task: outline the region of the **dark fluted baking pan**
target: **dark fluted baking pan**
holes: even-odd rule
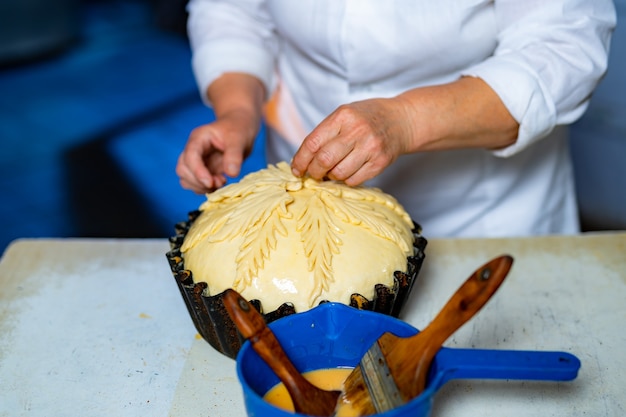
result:
[[[212,347],[229,357],[235,358],[244,340],[239,333],[223,305],[222,294],[208,295],[207,284],[203,282],[194,283],[192,271],[185,269],[183,256],[180,250],[188,230],[200,213],[199,209],[189,213],[188,220],[175,225],[175,236],[170,238],[170,250],[166,254],[171,270],[193,322],[198,332]],[[371,300],[359,294],[352,294],[349,305],[358,309],[372,311],[392,316],[398,317],[414,285],[424,260],[427,241],[421,234],[421,227],[414,222],[413,234],[414,238],[413,247],[414,255],[407,258],[407,273],[394,271],[394,283],[392,287],[381,284],[376,284],[374,296]],[[277,309],[270,312],[264,312],[261,302],[257,300],[249,300],[263,316],[267,323],[297,312],[289,302],[284,303]]]

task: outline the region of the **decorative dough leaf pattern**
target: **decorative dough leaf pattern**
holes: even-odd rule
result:
[[[363,227],[367,229],[379,237],[393,241],[400,246],[403,251],[408,251],[410,247],[406,244],[407,228],[401,229],[387,216],[389,212],[378,206],[372,205],[372,200],[364,198],[360,199],[352,199],[343,193],[339,198],[328,194],[324,194],[324,201],[328,207],[332,207],[336,216],[349,223]],[[351,196],[359,196],[357,192]]]
[[[208,195],[207,200],[200,208],[202,212],[189,231],[181,249],[184,253],[201,241],[207,239],[212,242],[230,241],[236,238],[243,238],[236,257],[237,271],[233,286],[239,291],[243,291],[259,273],[277,246],[278,235],[287,236],[289,229],[287,222],[296,222],[295,229],[300,235],[309,271],[313,272],[315,290],[311,295],[311,303],[318,299],[334,280],[333,269],[333,259],[343,244],[341,236],[345,231],[342,225],[349,224],[360,226],[377,236],[395,243],[404,253],[411,254],[411,236],[412,221],[395,199],[373,188],[338,186],[336,182],[326,181],[321,182],[308,178],[298,178],[293,176],[287,163],[283,162],[248,175],[239,183],[230,185]],[[302,209],[296,212],[294,202],[296,198],[307,199],[305,204],[298,204]]]
[[[310,297],[311,304],[325,291],[329,289],[329,283],[334,281],[332,266],[333,254],[339,254],[339,247],[342,243],[339,234],[344,232],[333,220],[332,210],[324,201],[328,192],[312,193],[305,209],[297,220],[297,230],[301,234],[308,265],[309,271],[313,271],[315,292]]]
[[[265,260],[270,258],[270,251],[276,249],[277,238],[276,233],[287,236],[287,230],[283,221],[292,217],[286,207],[289,202],[293,201],[293,197],[282,189],[282,193],[275,193],[277,198],[272,198],[267,195],[253,195],[247,201],[239,203],[231,220],[226,224],[246,224],[244,238],[240,251],[236,258],[237,268],[237,276],[233,285],[239,291],[243,291],[257,274],[259,269],[263,269]],[[226,234],[229,239],[241,234],[241,228],[235,233]],[[230,229],[236,230],[236,226]]]

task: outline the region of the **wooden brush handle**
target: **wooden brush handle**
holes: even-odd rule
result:
[[[409,400],[420,394],[425,387],[429,369],[434,357],[446,340],[457,330],[477,313],[487,302],[500,286],[510,270],[513,260],[510,255],[503,255],[492,260],[482,266],[473,273],[449,300],[435,318],[426,328],[416,335],[408,338],[400,338],[389,333],[385,334],[378,339],[378,343],[390,369],[394,379],[405,401]]]
[[[334,410],[340,392],[334,392],[322,390],[312,384],[302,376],[289,359],[276,337],[267,326],[263,318],[252,305],[233,289],[227,289],[223,295],[224,304],[230,316],[244,338],[248,339],[255,351],[276,374],[287,389],[290,395],[296,411],[315,416],[331,416]]]
[[[498,289],[507,275],[513,263],[513,258],[508,255],[503,255],[488,262],[478,269],[470,276],[450,299],[427,328],[422,331],[427,334],[433,345],[441,345],[457,330],[470,319],[482,308]]]

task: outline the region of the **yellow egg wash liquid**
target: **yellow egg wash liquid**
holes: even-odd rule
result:
[[[343,384],[348,375],[352,372],[353,368],[332,368],[328,369],[321,369],[303,373],[303,376],[311,383],[319,388],[326,390],[336,390],[341,391],[343,388]],[[295,412],[292,400],[284,384],[280,383],[269,390],[264,396],[264,400],[275,406],[290,412]],[[341,403],[337,410],[336,417],[355,417],[360,414],[351,407],[349,403]]]

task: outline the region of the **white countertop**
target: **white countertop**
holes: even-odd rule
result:
[[[164,257],[169,247],[167,240],[32,239],[16,241],[4,253],[0,267],[0,417],[45,416],[245,416],[242,397],[233,361],[216,352],[197,335]],[[573,382],[451,381],[437,394],[432,417],[477,416],[625,416],[626,408],[626,233],[604,233],[567,237],[473,240],[429,240],[424,265],[402,318],[419,328],[424,328],[471,271],[494,256],[508,252],[516,258],[512,272],[490,303],[448,341],[447,346],[495,349],[554,350],[571,352],[581,359],[582,365],[578,378]]]

